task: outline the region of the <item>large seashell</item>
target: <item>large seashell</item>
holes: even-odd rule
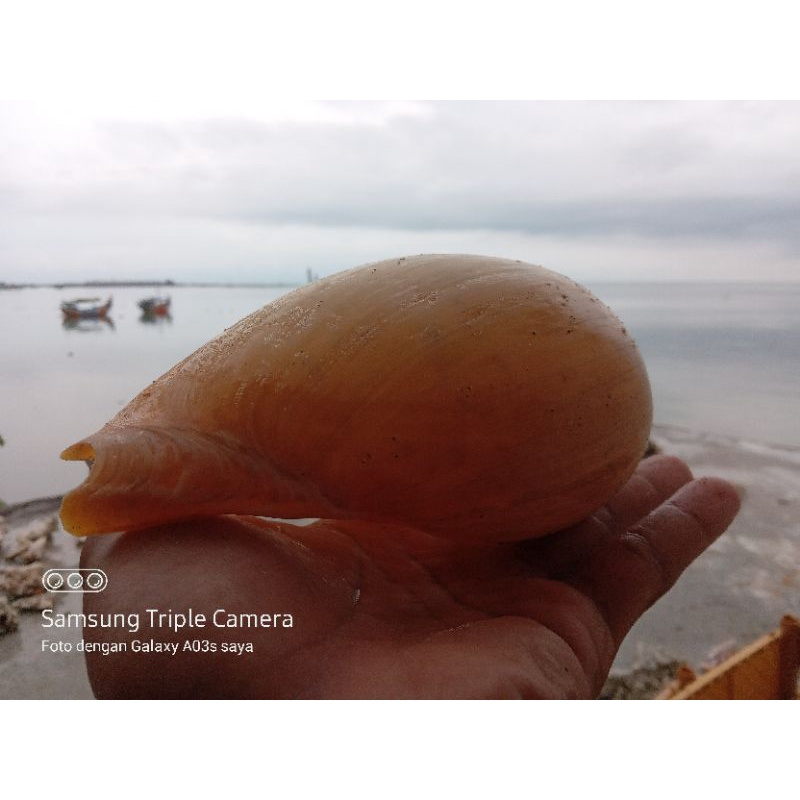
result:
[[[463,541],[511,540],[541,535],[575,522],[600,506],[628,479],[644,450],[651,423],[651,397],[646,372],[635,345],[618,319],[590,293],[568,279],[535,265],[478,256],[429,255],[397,259],[354,268],[296,290],[247,317],[157,379],[98,432],[64,450],[62,459],[87,461],[91,467],[87,481],[64,497],[63,526],[76,535],[136,529],[194,516],[234,513],[290,518],[315,517],[394,521]]]

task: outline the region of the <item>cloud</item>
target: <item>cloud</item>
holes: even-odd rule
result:
[[[800,103],[649,103],[453,102],[449,103],[325,104],[254,118],[97,119],[56,133],[29,124],[26,136],[7,127],[0,145],[6,155],[0,194],[8,215],[67,222],[80,218],[121,231],[136,220],[136,228],[199,230],[203,225],[230,231],[250,226],[263,230],[348,231],[361,238],[370,230],[418,240],[482,232],[484,236],[618,243],[631,242],[717,244],[734,240],[798,255],[800,239],[796,210],[800,205]],[[258,231],[237,234],[239,243],[260,240]],[[180,234],[169,238],[174,254],[181,253]],[[187,241],[184,255],[195,252]]]

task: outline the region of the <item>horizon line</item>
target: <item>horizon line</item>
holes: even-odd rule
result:
[[[45,288],[112,288],[149,287],[168,288],[172,287],[221,288],[298,288],[311,283],[307,281],[256,281],[177,280],[168,279],[154,280],[129,279],[121,280],[92,280],[79,281],[14,282],[0,281],[0,289]],[[800,284],[800,278],[763,279],[741,278],[619,278],[600,277],[602,278],[574,280],[580,284],[592,284],[596,283],[611,284],[734,284],[747,285],[760,284],[775,285]],[[328,276],[323,276],[315,280],[321,280]]]

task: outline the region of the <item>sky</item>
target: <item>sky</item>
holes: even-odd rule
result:
[[[277,46],[281,31],[247,25],[236,3],[226,17],[197,11],[156,26],[144,10],[121,15],[114,4],[54,4],[45,16],[33,1],[19,5],[0,35],[0,282],[53,282],[110,279],[208,281],[303,282],[308,268],[321,276],[366,262],[421,252],[467,252],[519,259],[543,265],[581,281],[626,280],[800,280],[800,102],[775,100],[571,99],[514,99],[472,100],[462,85],[453,99],[381,100],[374,90],[407,88],[392,81],[369,87],[371,100],[313,100],[313,90],[332,91],[327,83],[274,81],[275,61],[261,59],[270,44]],[[317,58],[309,74],[324,75],[329,62]],[[409,87],[423,97],[424,77]],[[370,63],[351,60],[367,74]]]

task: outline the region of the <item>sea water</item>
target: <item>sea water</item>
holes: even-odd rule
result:
[[[601,284],[589,287],[620,316],[638,344],[650,374],[654,400],[654,419],[658,423],[795,448],[800,442],[800,284],[780,284],[649,283],[645,284]]]
[[[285,293],[289,289],[266,287],[181,287],[153,290],[140,287],[76,289],[30,288],[0,291],[0,432],[5,444],[0,449],[0,499],[9,504],[65,492],[82,481],[87,468],[80,463],[60,461],[59,454],[65,447],[99,429],[139,392],[184,357],[252,311]],[[63,322],[60,301],[87,295],[114,296],[109,320],[79,320],[76,325]],[[143,316],[137,304],[142,298],[165,293],[171,296],[170,316],[150,318]]]
[[[64,492],[78,484],[86,473],[84,465],[59,461],[60,450],[98,429],[144,387],[188,354],[244,316],[286,292],[286,288],[256,287],[178,287],[170,287],[171,316],[150,321],[141,317],[136,301],[156,291],[133,287],[91,290],[103,297],[113,294],[111,322],[83,321],[73,326],[62,324],[60,301],[87,294],[85,289],[30,288],[0,291],[0,437],[0,498],[9,504]],[[588,287],[618,315],[639,344],[654,388],[655,422],[761,442],[800,447],[800,284],[604,284]]]

